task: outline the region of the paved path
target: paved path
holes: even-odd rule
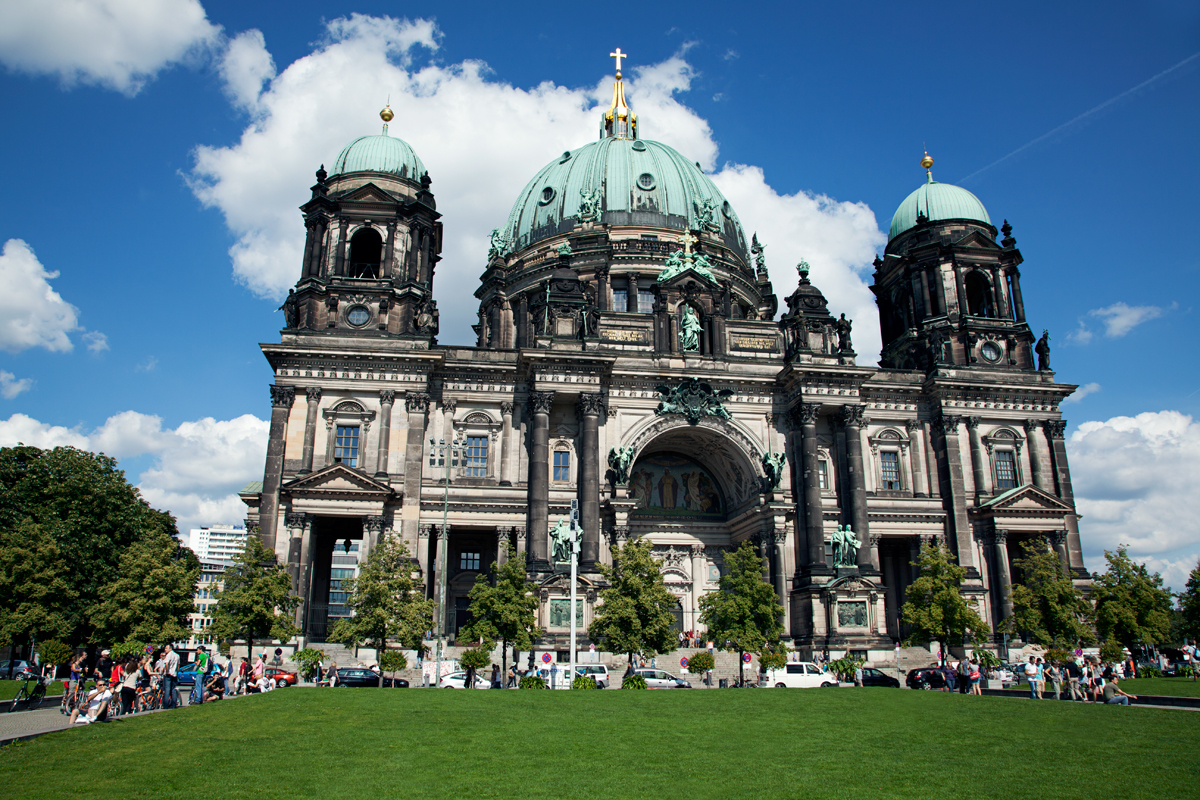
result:
[[[47,733],[66,729],[71,727],[68,723],[68,716],[61,713],[60,708],[61,697],[48,697],[39,708],[33,711],[0,712],[0,746],[14,740],[30,738]],[[182,705],[188,705],[187,695],[191,687],[184,687],[180,694]],[[160,713],[161,710],[125,715],[130,717],[153,713]],[[8,703],[4,703],[0,708],[8,709]],[[87,727],[76,723],[76,728]]]

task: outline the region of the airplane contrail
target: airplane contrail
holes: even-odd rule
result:
[[[1200,57],[1199,51],[1171,67],[1161,72],[1141,83],[1117,95],[1029,142],[990,164],[960,179],[959,183],[964,183],[1058,133],[1093,115],[1113,104],[1155,82]]]

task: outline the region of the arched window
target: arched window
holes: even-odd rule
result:
[[[351,240],[349,263],[347,275],[353,278],[379,278],[382,260],[383,242],[380,233],[369,227],[364,227],[355,233]]]
[[[570,479],[570,451],[564,446],[557,447],[553,454],[553,467],[552,480],[556,482],[568,482]]]
[[[990,282],[982,273],[975,271],[970,273],[965,277],[964,284],[967,296],[968,313],[973,316],[984,317],[995,317],[992,292]]]

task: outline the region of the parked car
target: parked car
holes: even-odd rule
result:
[[[182,686],[191,686],[195,685],[197,665],[193,662],[180,667],[177,672],[177,683]]]
[[[337,673],[337,686],[342,687],[355,688],[360,687],[375,688],[379,686],[379,675],[370,669],[356,667],[354,668],[338,668]],[[408,680],[383,677],[383,688],[409,688]]]
[[[888,675],[878,669],[864,667],[862,671],[863,673],[863,686],[868,687],[873,686],[882,687],[899,688],[900,684],[898,679]]]
[[[466,688],[466,683],[467,675],[466,671],[459,671],[443,676],[438,685],[439,688],[446,688],[461,689]],[[491,683],[489,679],[479,674],[475,675],[475,689],[487,689],[491,688]]]
[[[9,660],[0,661],[0,679],[8,679],[10,667],[10,662],[13,679],[16,679],[19,674],[28,669],[29,665],[27,661],[23,660],[17,660],[11,663]]]
[[[812,662],[801,662],[797,663],[789,663],[782,669],[774,669],[766,671],[765,678],[761,684],[766,687],[783,688],[808,688],[836,686],[838,682],[837,677]]]
[[[294,686],[298,684],[299,678],[297,672],[290,672],[278,667],[266,667],[265,672],[268,678],[276,681],[276,688],[283,688],[289,686]]]
[[[598,687],[602,689],[609,688],[610,684],[610,677],[606,666],[601,664],[585,664],[587,665],[576,664],[576,674],[580,676],[588,676],[593,677]]]
[[[906,678],[906,684],[910,689],[939,690],[946,687],[945,676],[937,666],[910,670]]]
[[[644,678],[648,689],[660,689],[691,688],[691,684],[687,681],[661,670],[647,668],[635,669],[635,674]]]

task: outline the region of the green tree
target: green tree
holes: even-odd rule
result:
[[[1182,617],[1181,631],[1184,636],[1191,638],[1193,642],[1200,637],[1200,562],[1192,571],[1185,586],[1185,590],[1178,595],[1180,616]]]
[[[1104,551],[1108,566],[1104,574],[1094,575],[1092,598],[1095,604],[1096,630],[1102,640],[1112,640],[1131,649],[1141,644],[1162,644],[1169,638],[1172,595],[1163,586],[1162,577],[1157,573],[1151,574],[1145,565],[1135,562],[1129,557],[1125,546],[1119,546],[1116,551]]]
[[[293,594],[290,575],[276,562],[274,553],[266,548],[258,536],[249,535],[242,551],[224,572],[223,587],[218,593],[210,631],[217,639],[231,641],[241,638],[247,642],[248,652],[252,654],[254,640],[271,637],[280,641],[287,641],[299,631],[293,623],[293,613],[301,600]]]
[[[777,642],[783,630],[782,617],[784,610],[778,602],[774,588],[763,580],[762,561],[749,541],[744,541],[740,547],[726,554],[725,559],[728,572],[720,578],[720,590],[706,595],[700,599],[701,623],[707,626],[709,636],[720,650],[739,653],[739,683],[744,682],[744,654],[748,652],[761,652],[766,646]]]
[[[424,598],[413,575],[415,565],[409,557],[406,545],[396,536],[386,535],[373,547],[355,579],[343,581],[344,590],[348,592],[347,606],[354,612],[353,616],[338,621],[329,634],[330,639],[355,647],[365,644],[383,654],[391,640],[402,648],[420,650],[423,646],[423,635],[432,625],[434,602]],[[381,673],[378,686],[383,686]]]
[[[590,638],[604,649],[614,653],[626,653],[631,665],[635,652],[651,655],[672,650],[676,643],[673,627],[678,600],[666,588],[658,562],[651,555],[651,543],[645,539],[631,541],[612,551],[613,565],[598,564],[598,568],[610,586],[601,590],[600,597],[603,603],[596,611],[588,632]]]
[[[1013,615],[1003,622],[1001,630],[1014,634],[1023,633],[1033,642],[1048,647],[1067,649],[1094,644],[1095,640],[1090,623],[1092,608],[1082,593],[1063,570],[1058,555],[1047,547],[1045,542],[1036,540],[1023,543],[1024,555],[1013,562],[1022,572],[1023,582],[1012,586]]]
[[[390,674],[393,680],[394,686],[395,673],[407,667],[407,659],[402,651],[396,650],[385,650],[379,654],[379,665],[381,672],[386,672]]]
[[[976,645],[988,636],[990,628],[962,596],[960,589],[966,570],[957,564],[949,551],[941,543],[924,545],[916,565],[920,570],[919,576],[907,589],[907,599],[901,610],[901,622],[912,627],[905,646],[915,643],[926,644],[937,640],[947,649],[952,643],[960,643],[968,634]]]
[[[153,509],[128,482],[113,458],[68,447],[47,450],[23,445],[0,449],[0,551],[26,520],[38,525],[54,538],[64,563],[61,576],[70,591],[70,601],[60,605],[72,629],[62,637],[69,645],[94,641],[91,610],[105,599],[102,592],[119,568],[121,555],[128,546],[146,537],[163,534],[173,538],[178,534],[171,514]]]
[[[49,665],[55,668],[69,663],[73,654],[73,649],[60,640],[51,639],[38,643],[37,649],[42,665]],[[55,675],[56,669],[52,669],[51,675]]]
[[[504,565],[493,562],[490,569],[490,577],[479,575],[469,594],[471,622],[457,634],[464,641],[500,641],[502,646],[502,675],[507,675],[507,654],[510,647],[523,650],[531,648],[533,643],[543,632],[536,626],[536,615],[539,604],[536,586],[526,578],[523,560],[518,560],[512,545],[508,543]]]
[[[465,650],[460,657],[460,662],[466,670],[466,679],[463,688],[474,689],[476,676],[479,670],[487,667],[491,662],[490,650],[494,646],[493,642],[486,641],[479,647]]]
[[[54,536],[46,528],[51,526],[38,524],[27,518],[18,523],[15,530],[8,532],[0,549],[0,646],[47,637],[65,638],[73,632],[72,609],[77,594],[68,580],[68,567]]]
[[[102,590],[103,601],[94,605],[91,614],[97,634],[102,641],[111,642],[135,641],[160,643],[186,638],[188,634],[187,616],[193,610],[195,586],[200,573],[199,561],[191,550],[182,547],[176,539],[157,532],[129,545],[123,552],[114,578]]]
[[[694,654],[689,660],[687,669],[690,673],[703,676],[706,672],[715,668],[715,660],[710,653],[701,651]]]

